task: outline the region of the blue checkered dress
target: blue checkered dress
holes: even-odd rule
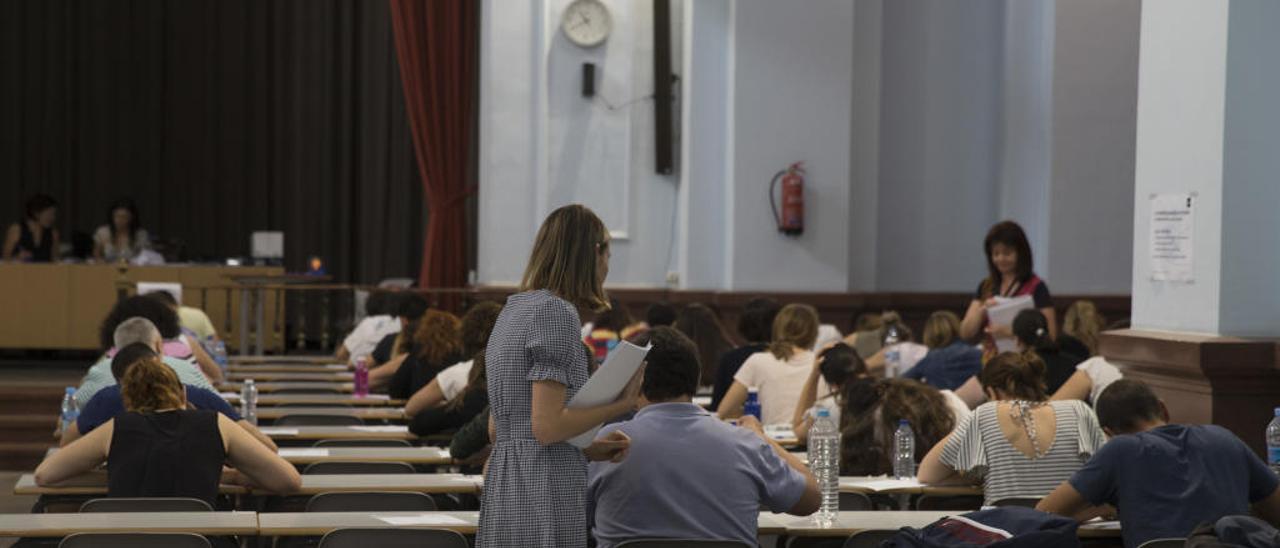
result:
[[[573,305],[545,290],[536,290],[510,296],[490,336],[485,358],[491,412],[496,428],[496,439],[485,480],[477,546],[488,548],[513,547],[584,548],[587,544],[585,500],[587,462],[581,450],[563,442],[544,447],[534,439],[531,422],[532,381],[551,380],[567,386],[566,398],[572,398],[589,377],[587,359],[580,337],[580,319]]]

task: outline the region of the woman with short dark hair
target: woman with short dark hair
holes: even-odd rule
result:
[[[999,298],[1030,296],[1033,300],[1033,306],[1048,319],[1050,339],[1057,339],[1056,317],[1048,287],[1034,272],[1032,250],[1023,228],[1013,221],[1005,220],[991,227],[983,243],[989,273],[978,286],[961,323],[961,338],[971,340],[986,331],[984,344],[988,358],[996,353],[994,338],[1011,338],[1013,334],[1009,325],[988,325],[987,309],[997,304]]]
[[[34,194],[28,198],[25,206],[23,219],[10,226],[5,237],[2,256],[4,260],[17,260],[27,262],[53,262],[59,258],[59,234],[55,226],[57,209],[57,202],[50,196],[43,194]]]

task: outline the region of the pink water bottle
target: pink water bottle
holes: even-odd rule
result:
[[[363,397],[367,396],[369,392],[368,379],[368,357],[361,357],[356,360],[353,382],[353,391],[355,397]]]

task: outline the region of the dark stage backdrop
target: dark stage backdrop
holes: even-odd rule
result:
[[[6,225],[19,217],[25,195],[40,190],[61,201],[59,225],[66,239],[73,231],[90,233],[105,220],[108,202],[127,195],[139,204],[143,225],[155,236],[181,243],[189,260],[248,254],[252,230],[283,230],[286,234],[286,267],[298,271],[311,254],[322,255],[338,281],[373,282],[385,277],[418,277],[426,208],[412,150],[387,1],[371,0],[0,0],[0,220]]]

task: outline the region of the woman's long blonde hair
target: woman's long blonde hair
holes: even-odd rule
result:
[[[536,236],[529,260],[520,285],[519,291],[545,289],[580,308],[597,311],[608,308],[608,299],[602,287],[603,280],[598,271],[597,257],[607,251],[608,242],[606,226],[591,210],[581,205],[574,204],[558,208],[545,219]]]
[[[778,360],[787,360],[791,358],[797,348],[806,350],[812,348],[816,341],[819,324],[818,316],[815,308],[805,304],[788,304],[779,311],[773,323],[772,340],[769,350]]]
[[[120,381],[123,403],[127,411],[139,413],[148,413],[160,410],[177,409],[186,406],[185,389],[174,371],[162,361],[160,357],[154,356],[139,360],[129,367]]]
[[[1098,337],[1105,325],[1105,319],[1097,310],[1096,306],[1092,301],[1084,300],[1077,300],[1068,307],[1065,313],[1063,321],[1063,332],[1081,341],[1088,349],[1091,355],[1098,355]]]

